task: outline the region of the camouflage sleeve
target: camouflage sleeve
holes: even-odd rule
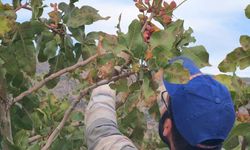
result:
[[[137,150],[137,149],[131,141],[126,136],[122,135],[118,129],[117,124],[116,114],[115,107],[115,102],[116,98],[115,91],[111,90],[108,85],[104,85],[97,88],[93,90],[91,97],[91,99],[87,107],[85,114],[85,118],[86,130],[85,134],[87,142],[87,145],[89,150]]]

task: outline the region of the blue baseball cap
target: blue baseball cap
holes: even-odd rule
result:
[[[179,132],[187,142],[193,146],[195,146],[205,141],[214,139],[224,141],[228,135],[234,124],[235,120],[235,112],[234,107],[230,93],[226,87],[208,75],[201,75],[192,79],[186,84],[174,84],[164,80],[165,87],[169,94],[171,98],[171,103],[172,115],[174,123],[176,127]],[[185,57],[180,56],[173,59],[169,61],[170,64],[178,60],[182,60],[185,68],[189,70],[190,75],[202,74],[197,66],[195,65],[193,61]]]

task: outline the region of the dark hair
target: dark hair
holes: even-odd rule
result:
[[[174,146],[176,149],[177,150],[221,150],[222,146],[222,140],[218,139],[219,140],[214,139],[212,140],[208,140],[201,143],[200,144],[208,146],[216,146],[216,148],[209,149],[196,147],[189,144],[179,132],[178,129],[177,129],[173,119],[174,119],[172,113],[171,100],[169,100],[169,107],[168,107],[170,114],[170,118],[172,121],[173,126],[172,130],[173,142]]]

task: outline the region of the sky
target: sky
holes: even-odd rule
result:
[[[250,5],[250,0],[202,0],[188,0],[174,12],[174,19],[183,19],[185,28],[191,27],[194,31],[193,35],[194,35],[197,41],[193,45],[204,45],[206,48],[210,56],[209,61],[212,66],[203,68],[202,71],[209,74],[221,74],[217,67],[220,62],[225,58],[225,56],[236,48],[240,46],[239,39],[241,35],[250,35],[250,20],[245,17],[244,10],[249,3]],[[134,5],[133,0],[80,0],[76,4],[77,6],[88,5],[92,6],[97,9],[102,16],[112,16],[108,21],[99,21],[90,26],[85,27],[89,31],[102,31],[115,34],[116,30],[115,26],[117,25],[119,13],[122,13],[121,27],[123,32],[127,32],[129,25],[133,19],[137,18],[138,11]],[[26,10],[18,11],[18,20],[21,21],[30,19],[31,14]],[[242,70],[237,69],[236,75],[243,77],[250,77],[250,66],[246,69]],[[45,4],[64,2],[68,3],[68,0],[44,0]],[[2,0],[3,3],[11,2],[11,0]],[[51,10],[49,7],[45,9],[45,13]],[[176,0],[177,5],[183,1],[181,0]],[[169,2],[172,0],[166,0]]]

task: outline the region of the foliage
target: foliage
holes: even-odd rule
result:
[[[121,104],[117,110],[119,127],[122,132],[133,140],[138,147],[144,149],[155,149],[164,147],[158,136],[155,128],[148,129],[149,124],[159,120],[159,111],[157,102],[158,72],[164,71],[164,77],[170,81],[178,83],[184,83],[188,81],[188,73],[182,66],[181,61],[169,66],[167,61],[176,56],[185,56],[191,58],[201,68],[209,65],[208,60],[209,56],[204,46],[201,45],[190,47],[189,43],[196,42],[192,35],[193,31],[190,27],[186,30],[183,26],[184,20],[173,20],[173,11],[178,7],[174,1],[168,3],[161,0],[144,1],[140,0],[134,2],[139,11],[138,19],[134,19],[129,26],[127,34],[120,31],[120,20],[117,26],[117,34],[113,35],[99,31],[86,32],[85,27],[99,20],[106,20],[110,18],[100,15],[96,9],[90,6],[77,7],[74,3],[78,0],[70,0],[69,5],[63,2],[58,4],[50,4],[49,18],[42,18],[44,5],[42,0],[31,0],[23,5],[20,0],[13,0],[13,4],[3,4],[0,0],[0,78],[5,80],[7,84],[2,84],[0,88],[6,89],[8,107],[5,109],[11,112],[11,128],[13,140],[9,139],[5,134],[1,133],[0,140],[2,148],[7,145],[8,149],[32,150],[41,149],[61,122],[66,110],[73,108],[74,110],[66,121],[60,133],[51,145],[50,149],[87,149],[84,137],[84,126],[82,122],[84,118],[84,108],[78,109],[73,105],[79,103],[70,102],[68,96],[60,99],[55,96],[53,89],[58,83],[62,74],[56,75],[62,71],[69,72],[67,77],[76,80],[79,84],[71,92],[89,99],[89,88],[103,80],[110,80],[114,77],[124,72],[131,72],[135,75],[133,80],[121,77],[109,86],[116,90],[118,95],[122,95]],[[244,84],[236,77],[216,76],[231,89],[237,108],[248,102],[245,98],[249,97],[249,89],[237,91]],[[226,71],[234,71],[236,66],[247,67],[248,63],[240,57],[234,58],[235,53],[225,59],[226,63],[238,60],[233,65],[221,64]],[[16,22],[16,12],[21,9],[31,10],[32,18],[24,22]],[[246,56],[250,50],[249,36],[242,36],[241,41],[242,46],[238,55]],[[38,63],[49,63],[49,71],[42,75],[36,72]],[[235,129],[229,139],[230,140],[239,135],[243,135],[239,129]],[[249,18],[249,7],[247,7],[246,14]],[[86,104],[88,100],[81,99]],[[88,63],[81,63],[89,59]],[[81,89],[87,90],[82,93]],[[158,27],[155,22],[160,23]]]
[[[225,59],[220,63],[219,67],[220,71],[225,72],[235,72],[238,66],[241,70],[250,66],[250,36],[248,35],[242,35],[239,40],[241,47],[239,47],[237,48],[227,55]],[[250,19],[250,5],[248,5],[245,10],[245,14],[248,19]]]
[[[246,112],[242,113],[239,111],[242,109],[246,109],[247,110],[244,106],[248,104],[250,99],[250,86],[245,84],[241,79],[237,77],[235,73],[238,67],[242,70],[250,66],[250,36],[248,35],[242,35],[239,40],[241,47],[236,48],[236,49],[229,53],[223,61],[219,64],[218,68],[223,72],[234,72],[234,76],[219,75],[219,76],[215,77],[222,82],[228,87],[231,92],[232,97],[234,101],[236,110],[240,110],[237,112],[237,120],[236,124],[224,145],[225,149],[236,149],[241,147],[239,145],[243,146],[240,148],[243,149],[242,147],[246,147],[250,145],[245,143],[250,143],[249,132],[245,132],[250,130],[249,129],[249,124],[250,120],[249,111],[248,113]],[[245,14],[248,19],[250,19],[250,4],[246,7],[245,12]]]

